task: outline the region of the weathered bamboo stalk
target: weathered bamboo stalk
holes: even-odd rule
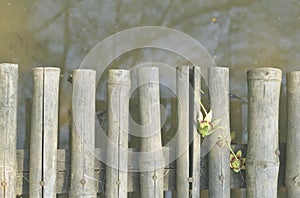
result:
[[[278,126],[279,100],[281,81],[281,72],[279,69],[271,68],[258,68],[247,71],[248,85],[248,133],[249,131],[248,140],[246,170],[247,197],[272,198],[277,197],[277,185],[279,166]]]
[[[56,179],[57,155],[58,109],[58,102],[60,70],[59,68],[49,67],[39,67],[33,69],[33,88],[32,111],[31,129],[30,150],[30,186],[29,197],[56,197]]]
[[[33,88],[32,105],[31,126],[30,155],[31,157],[29,162],[30,164],[30,173],[29,178],[30,182],[29,187],[29,195],[32,197],[42,197],[42,189],[43,174],[42,170],[43,160],[43,102],[44,102],[43,98],[44,84],[43,86],[44,78],[44,71],[41,67],[41,69],[37,69],[33,70]]]
[[[128,157],[128,126],[129,104],[129,94],[131,86],[130,76],[130,72],[127,70],[110,70],[108,74],[108,84],[107,82],[108,90],[108,134],[106,166],[106,197],[116,197],[123,198],[127,197],[127,179]]]
[[[300,139],[299,132],[300,126],[300,113],[299,115],[300,109],[300,71],[294,71],[296,72],[291,72],[287,74],[287,97],[286,95],[287,101],[287,136],[286,157],[285,182],[287,190],[287,198],[295,198],[299,197],[300,193],[300,143],[299,145]]]
[[[230,197],[230,166],[229,150],[228,145],[230,145],[229,107],[229,69],[224,67],[214,67],[209,69],[209,89],[210,95],[212,116],[212,120],[221,119],[217,126],[213,126],[219,128],[213,133],[218,134],[218,140],[217,144],[213,147],[209,154],[209,197],[214,198],[220,198],[218,197],[226,198]]]
[[[56,190],[57,194],[64,194],[69,193],[70,188],[69,184],[69,180],[71,172],[69,168],[66,164],[70,164],[70,157],[68,149],[57,149],[57,171]],[[29,169],[29,149],[25,149],[23,150],[17,150],[17,161],[18,169],[17,167],[16,191],[18,195],[23,194],[27,196],[29,187],[28,181],[29,181],[28,173]],[[176,191],[176,163],[173,161],[174,157],[174,148],[167,146],[169,147],[163,147],[163,150],[166,162],[165,161],[166,166],[164,170],[164,191]],[[128,192],[140,192],[139,170],[138,159],[135,153],[139,151],[135,148],[129,148],[128,163]],[[103,177],[105,174],[105,156],[106,148],[96,148],[95,151],[95,164],[94,173],[96,177],[95,183],[97,191],[101,193],[105,193],[104,186],[105,182]],[[231,189],[246,188],[246,184],[239,174],[231,174]],[[200,187],[201,191],[208,189],[207,178],[208,168],[206,159],[202,164],[201,171],[202,172]],[[246,144],[235,144],[231,146],[233,150],[239,150],[246,151]],[[280,177],[278,183],[278,187],[285,187],[284,178]],[[286,144],[280,144],[280,150],[285,153]],[[285,166],[285,158],[281,156],[282,163],[280,165],[283,170]]]
[[[96,197],[96,191],[94,177],[94,156],[95,138],[94,134],[95,124],[95,102],[96,78],[96,74],[94,70],[90,70],[78,69],[73,72],[73,96],[72,101],[73,117],[71,141],[71,182],[70,197],[77,198],[81,197],[87,198]]]
[[[159,72],[158,68],[152,67],[145,67],[138,70],[139,98],[140,111],[141,133],[141,144],[139,164],[140,169],[141,197],[144,198],[163,198],[163,181],[164,159],[162,148],[161,135],[160,111],[159,78]]]
[[[0,197],[7,198],[16,197],[15,187],[17,162],[16,155],[17,126],[17,104],[18,82],[18,65],[14,64],[2,63],[4,64],[0,64],[0,136],[3,142],[1,143],[0,148]]]
[[[177,68],[177,78],[176,76],[177,94],[178,99],[177,106],[178,121],[177,142],[177,155],[178,157],[176,161],[176,189],[177,197],[189,197],[189,122],[190,124],[189,115],[189,91],[190,87],[189,78],[189,66],[181,66]]]
[[[200,151],[201,137],[199,133],[197,131],[197,122],[196,124],[199,115],[198,114],[200,110],[200,106],[199,101],[201,101],[201,72],[200,67],[193,67],[193,88],[192,93],[189,94],[192,95],[194,99],[193,108],[193,119],[190,119],[191,124],[192,128],[193,143],[192,164],[192,186],[191,197],[195,198],[199,198],[200,196],[200,165],[201,167],[200,160]]]

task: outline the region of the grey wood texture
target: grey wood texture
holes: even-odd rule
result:
[[[131,90],[130,70],[109,70],[108,77],[107,87],[108,93],[108,133],[106,165],[106,196],[114,198],[114,197],[125,198],[127,197],[127,186],[128,150],[128,126],[129,106],[130,88]]]
[[[0,66],[0,135],[2,143],[0,145],[0,197],[7,198],[15,197],[16,195],[15,180],[16,182],[16,169],[17,165],[16,152],[17,130],[17,113],[18,73],[18,64],[1,63]]]
[[[30,148],[30,194],[29,192],[30,197],[56,197],[56,180],[57,148],[58,126],[58,109],[59,87],[60,69],[52,67],[38,67],[33,69],[33,94],[31,127]]]
[[[197,120],[199,116],[200,107],[199,100],[201,100],[201,71],[200,67],[193,67],[192,77],[193,81],[193,89],[194,90],[190,91],[190,95],[193,96],[193,102],[191,99],[193,110],[193,119],[190,119],[191,124],[192,128],[191,134],[193,142],[192,147],[192,186],[191,197],[195,198],[199,198],[200,196],[200,170],[201,166],[200,155],[200,151],[201,137],[197,130]]]
[[[160,105],[159,82],[159,69],[155,67],[143,67],[138,69],[139,102],[140,114],[141,131],[140,136],[141,136],[139,165],[140,169],[141,197],[144,198],[163,198],[163,180],[164,168],[165,160],[163,155],[161,135]]]
[[[94,170],[95,146],[95,102],[96,80],[96,72],[93,70],[78,69],[73,72],[73,80],[72,113],[72,118],[71,151],[71,182],[70,197],[75,198],[89,198],[96,197],[96,191]]]
[[[295,198],[299,197],[300,193],[300,143],[299,145],[300,139],[300,81],[300,71],[295,71],[287,74],[287,106],[287,142],[288,142],[286,150],[286,160],[287,162],[285,171],[286,177],[285,175],[285,180],[287,191],[287,198]]]
[[[189,185],[189,143],[190,145],[189,139],[190,119],[189,94],[190,87],[189,78],[189,66],[181,66],[177,68],[177,74],[176,78],[177,94],[178,101],[177,102],[177,120],[178,124],[177,137],[177,151],[176,168],[177,166],[176,173],[176,192],[178,197],[189,197],[189,190],[190,192]]]
[[[212,126],[218,129],[214,133],[218,135],[218,140],[212,149],[209,154],[209,197],[214,198],[230,198],[230,160],[229,155],[230,151],[227,145],[230,144],[229,107],[229,69],[224,67],[214,67],[209,69],[208,87],[209,87],[211,105],[212,117],[212,121],[219,119],[221,119],[217,126]]]
[[[248,145],[246,158],[246,169],[247,197],[268,198],[273,198],[277,197],[277,184],[279,168],[279,150],[278,137],[279,101],[281,81],[281,70],[268,67],[270,68],[259,68],[247,71],[248,85]]]

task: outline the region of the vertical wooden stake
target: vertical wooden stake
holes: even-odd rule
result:
[[[31,129],[30,150],[30,187],[29,197],[56,197],[56,173],[57,155],[58,109],[58,102],[60,70],[59,68],[49,67],[39,67],[33,69],[33,93]]]
[[[299,115],[300,109],[300,71],[295,71],[287,74],[287,97],[286,95],[287,101],[287,133],[286,156],[286,161],[285,182],[287,190],[287,198],[295,198],[299,197],[300,193],[300,143],[299,145],[300,139],[299,132],[300,126],[300,113]]]
[[[160,111],[159,78],[159,72],[158,68],[152,67],[146,67],[138,69],[139,98],[140,110],[141,132],[141,144],[139,164],[140,169],[141,197],[144,198],[163,198],[163,184],[164,158],[162,148],[161,134]]]
[[[16,155],[16,149],[17,127],[17,104],[18,82],[18,65],[14,64],[4,63],[0,65],[0,135],[2,142],[0,146],[0,197],[7,198],[16,197],[15,187],[17,162]]]
[[[72,101],[73,117],[71,141],[71,182],[70,197],[75,198],[83,198],[90,197],[88,198],[96,197],[96,192],[94,177],[94,167],[95,133],[94,135],[95,127],[95,106],[96,76],[96,72],[93,70],[78,69],[73,72],[73,96]]]
[[[193,119],[189,119],[192,127],[193,148],[192,159],[193,159],[192,164],[192,193],[191,191],[192,198],[196,198],[200,197],[200,165],[201,167],[200,158],[200,151],[201,137],[200,135],[197,131],[197,120],[199,115],[200,107],[199,101],[201,101],[201,72],[200,67],[193,67],[193,77],[192,75],[193,83],[193,88],[192,93],[189,94],[194,97],[194,103],[192,103],[193,109]]]
[[[209,197],[213,198],[217,198],[221,197],[226,198],[230,198],[230,163],[228,143],[230,145],[229,107],[229,69],[224,67],[214,67],[209,69],[209,89],[211,102],[212,120],[220,119],[220,121],[216,127],[220,127],[214,133],[218,135],[218,140],[216,144],[212,149],[209,154]]]
[[[109,139],[107,143],[106,174],[106,197],[112,197],[127,198],[127,179],[128,157],[128,126],[129,104],[129,94],[131,86],[130,76],[130,72],[126,70],[110,70],[108,74],[108,137]]]
[[[281,80],[281,72],[279,69],[271,68],[257,68],[247,72],[248,82],[248,143],[246,161],[246,171],[247,197],[273,198],[277,197],[277,184],[279,167],[278,128],[279,100]]]
[[[176,189],[177,197],[189,197],[189,122],[190,124],[189,115],[189,91],[190,87],[189,78],[189,66],[181,66],[177,68],[177,75],[176,79],[177,89],[177,95],[178,99],[177,106],[178,121],[177,144],[177,155],[178,157],[176,161]]]

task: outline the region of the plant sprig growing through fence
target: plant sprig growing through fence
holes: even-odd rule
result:
[[[219,129],[225,129],[222,127],[218,126],[218,125],[221,120],[219,119],[212,121],[212,113],[211,109],[208,113],[202,102],[195,91],[195,95],[201,108],[200,108],[199,113],[197,130],[200,135],[204,138],[210,135]],[[230,168],[231,168],[237,173],[241,171],[243,169],[245,169],[245,164],[246,158],[242,158],[242,151],[240,150],[235,153],[232,148],[230,142],[227,137],[223,137],[221,141],[225,142],[227,146],[230,151]],[[232,132],[231,137],[231,141],[234,137],[234,135]],[[205,114],[205,116],[204,117],[202,113],[201,110],[202,109]],[[203,93],[202,89],[200,93]]]

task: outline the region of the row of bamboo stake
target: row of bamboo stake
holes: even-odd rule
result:
[[[246,172],[247,197],[276,197],[279,165],[278,129],[279,100],[281,81],[281,70],[273,68],[259,68],[248,71],[248,139]],[[58,102],[59,91],[60,69],[51,67],[39,67],[33,69],[32,124],[30,142],[30,156],[29,197],[56,197],[57,145],[59,103]],[[77,69],[73,73],[73,120],[71,140],[71,183],[69,193],[69,197],[96,197],[98,191],[95,186],[94,164],[95,142],[95,105],[96,73],[92,70]],[[176,155],[176,189],[177,197],[200,197],[200,146],[201,138],[198,133],[194,122],[197,118],[199,109],[198,99],[201,87],[201,77],[200,68],[184,66],[177,68],[178,125]],[[159,88],[159,72],[157,67],[145,67],[138,70],[140,113],[141,124],[145,126],[141,130],[141,144],[139,161],[141,197],[163,197],[163,177],[166,160],[163,154],[160,129]],[[106,162],[111,165],[106,167],[106,197],[127,197],[128,138],[128,122],[130,90],[130,72],[126,70],[110,70],[108,74],[108,136],[111,143],[107,145]],[[0,147],[0,197],[16,197],[16,177],[17,161],[16,156],[18,69],[17,64],[0,64],[0,136],[2,140]],[[286,184],[288,197],[297,197],[300,193],[300,147],[298,143],[300,139],[299,133],[300,125],[299,119],[300,101],[300,72],[292,72],[287,74],[287,116],[288,126],[286,159]],[[213,119],[220,119],[223,133],[230,136],[229,117],[229,68],[215,67],[209,70],[208,81]],[[230,187],[229,148],[219,145],[213,147],[209,155],[209,191],[210,197],[230,197]],[[192,150],[187,146],[192,142]]]

